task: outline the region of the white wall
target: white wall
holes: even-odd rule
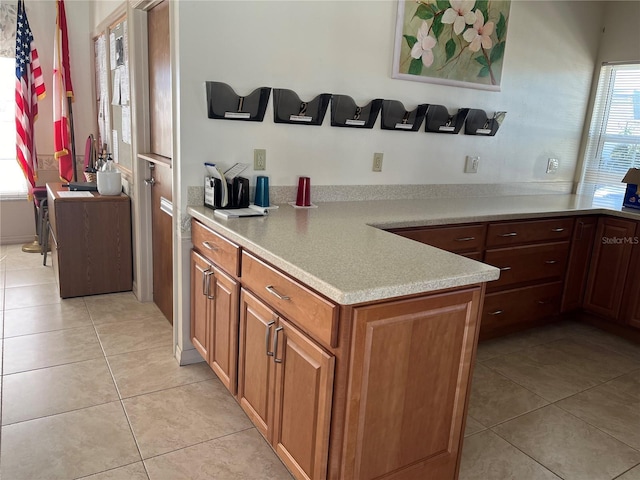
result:
[[[602,62],[625,62],[640,61],[640,28],[638,28],[638,19],[640,19],[640,2],[636,1],[617,1],[608,3],[605,8],[605,18],[604,32],[600,46],[599,59]]]
[[[601,2],[512,1],[501,92],[490,92],[391,79],[391,69],[396,12],[396,1],[241,1],[203,2],[184,0],[176,3],[175,32],[177,36],[178,73],[180,189],[201,184],[204,160],[228,165],[239,161],[252,163],[254,148],[267,148],[267,172],[273,185],[293,185],[298,175],[308,174],[316,185],[347,184],[501,183],[573,180],[589,91],[601,35],[603,7]],[[225,81],[243,95],[260,86],[291,88],[306,100],[322,92],[349,94],[360,104],[377,97],[402,100],[408,108],[420,103],[442,103],[451,109],[466,107],[508,111],[507,118],[495,138],[381,131],[378,122],[372,131],[332,128],[327,117],[321,127],[274,124],[271,100],[263,123],[236,122],[207,119],[204,82],[208,80]],[[475,175],[462,174],[465,155],[481,156],[480,172]],[[385,152],[383,173],[370,172],[373,152]],[[561,169],[554,177],[544,173],[548,156],[561,159]]]

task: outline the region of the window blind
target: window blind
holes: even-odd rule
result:
[[[606,202],[609,198],[612,206],[619,206],[626,186],[620,182],[630,167],[640,168],[640,63],[632,64],[604,64],[601,69],[588,136],[584,162],[584,168],[579,193],[592,193]]]

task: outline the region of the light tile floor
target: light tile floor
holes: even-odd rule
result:
[[[290,475],[206,364],[179,367],[172,356],[171,328],[153,304],[140,304],[131,293],[59,300],[51,267],[42,267],[40,255],[22,253],[19,246],[0,246],[0,354],[1,386],[0,477],[4,480],[38,480],[88,478],[96,480],[205,480],[291,480]],[[460,480],[613,480],[640,480],[640,346],[584,325],[566,322],[480,344],[476,363],[460,475]]]

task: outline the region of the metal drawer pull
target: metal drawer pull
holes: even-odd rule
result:
[[[503,310],[497,310],[493,312],[489,312],[488,314],[493,316],[498,315],[503,313]]]
[[[270,321],[266,326],[265,342],[266,354],[268,356],[274,356],[274,352],[273,351],[269,351],[270,341],[270,334],[271,328],[275,323],[275,321]]]
[[[211,300],[215,299],[215,295],[210,294],[211,284],[211,279],[210,281],[211,276],[216,272],[212,271],[209,271],[206,275],[206,284],[207,282],[206,289],[206,294],[207,298]]]
[[[509,266],[505,266],[507,267],[500,267],[500,271],[507,271],[511,270],[511,267]]]
[[[552,302],[551,300],[538,300],[537,304],[542,305],[553,303]]]
[[[281,300],[290,300],[292,299],[288,296],[279,294],[274,288],[272,285],[269,285],[265,287],[267,291]]]
[[[543,263],[548,264],[555,264],[559,262],[556,260],[547,260]]]
[[[209,271],[210,273],[211,267],[210,267],[208,268],[202,272],[202,294],[206,296],[207,296],[207,289],[208,284],[207,280]]]
[[[209,241],[205,241],[201,243],[203,244],[203,246],[210,250],[214,251],[218,251],[220,249],[214,245],[212,245]]]
[[[471,236],[472,237],[467,237],[457,238],[454,240],[462,242],[475,240],[475,237]]]
[[[285,328],[283,327],[280,327],[276,328],[274,337],[273,346],[274,362],[277,363],[282,363],[282,359],[277,357],[277,352],[278,342],[279,332]]]
[[[517,233],[515,232],[511,232],[509,233],[501,234],[498,236],[505,237],[513,237],[517,236]]]
[[[566,229],[562,228],[555,228],[550,230],[553,232],[562,232]]]

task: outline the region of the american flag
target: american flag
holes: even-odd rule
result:
[[[38,111],[38,100],[45,96],[46,91],[37,51],[35,47],[33,35],[28,22],[23,0],[18,0],[18,6],[16,36],[16,50],[15,54],[16,66],[16,133],[17,159],[29,184],[29,191],[31,195],[37,176],[37,161],[34,132],[34,124]]]

